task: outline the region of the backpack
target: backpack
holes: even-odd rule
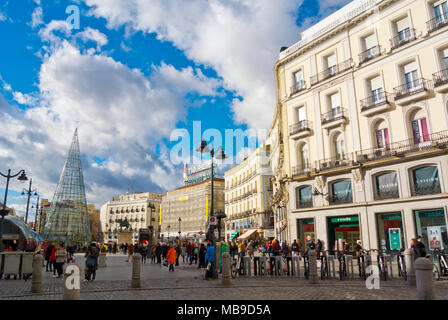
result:
[[[89,256],[86,261],[86,264],[87,268],[94,268],[95,266],[95,259],[93,257]]]

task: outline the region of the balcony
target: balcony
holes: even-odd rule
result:
[[[337,157],[330,158],[321,160],[318,161],[318,167],[320,171],[328,170],[343,167],[351,166],[353,161],[349,159],[347,155],[344,154]]]
[[[296,84],[290,88],[290,96],[291,96],[297,93],[306,89],[306,83],[305,81],[301,81],[301,82],[294,83]]]
[[[311,133],[311,128],[313,127],[313,123],[310,121],[306,120],[302,120],[297,123],[294,124],[289,126],[290,137],[294,139],[297,139],[305,137],[310,135]]]
[[[447,149],[448,145],[448,130],[430,134],[421,138],[417,142],[414,138],[392,143],[384,148],[373,148],[356,152],[355,156],[356,162],[361,163],[373,162],[392,158],[399,159],[403,157],[407,154],[424,151]]]
[[[434,91],[438,92],[439,93],[444,93],[448,92],[448,69],[444,69],[446,70],[443,70],[433,74]]]
[[[361,115],[368,117],[369,116],[387,111],[390,107],[390,102],[393,101],[393,95],[386,92],[382,91],[379,93],[371,96],[367,98],[360,101],[361,109]]]
[[[365,63],[381,55],[381,47],[378,45],[375,46],[359,54],[360,65],[361,64]]]
[[[427,24],[428,33],[430,33],[438,30],[448,25],[448,15],[444,14],[439,16],[438,16],[428,21]]]
[[[414,102],[427,98],[431,89],[431,81],[421,78],[416,80],[415,80],[394,88],[395,101],[399,106],[407,105]]]
[[[348,114],[346,109],[339,107],[335,107],[337,108],[334,108],[329,112],[322,114],[321,117],[322,128],[327,129],[331,127],[335,127],[346,123],[348,118]]]
[[[392,50],[397,49],[397,48],[402,46],[415,40],[416,40],[416,33],[415,29],[411,28],[413,29],[406,29],[398,33],[394,38],[390,39],[391,47]]]
[[[330,78],[335,76],[353,67],[353,59],[349,59],[339,64],[331,67],[318,74],[311,77],[310,80],[311,86]]]
[[[292,176],[295,177],[302,176],[310,174],[312,169],[311,168],[310,166],[302,167],[304,166],[294,166],[296,167],[292,167]]]

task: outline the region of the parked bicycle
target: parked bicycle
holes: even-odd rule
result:
[[[347,277],[347,268],[346,257],[344,252],[337,251],[337,256],[339,263],[339,276],[340,280],[342,280]]]
[[[447,277],[448,275],[448,265],[446,256],[446,252],[445,250],[435,249],[434,252],[435,254],[439,265],[438,266],[439,273],[441,277]]]
[[[236,260],[235,258],[232,262],[231,269],[231,275],[234,280],[238,274],[242,274],[242,267],[243,269],[242,260],[242,256],[240,255],[239,254]]]
[[[362,249],[361,251],[360,249],[357,259],[359,271],[359,277],[363,280],[365,281],[367,278],[367,271],[368,263],[367,259],[368,251],[364,249]]]
[[[321,269],[320,267],[321,280],[326,279],[324,278],[329,278],[329,274],[328,259],[327,252],[330,252],[327,250],[321,252]]]
[[[304,275],[306,280],[310,279],[309,278],[310,273],[309,260],[308,251],[306,251],[302,253],[302,257],[304,262]]]
[[[378,249],[373,249],[369,250],[372,252],[376,252],[377,254],[377,262],[379,271],[380,279],[384,281],[388,280],[387,279],[387,266],[384,255],[383,251]]]

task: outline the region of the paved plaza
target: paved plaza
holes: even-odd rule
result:
[[[190,300],[327,300],[331,299],[344,300],[402,300],[417,299],[416,287],[410,287],[402,280],[395,279],[380,283],[380,289],[367,289],[364,283],[358,279],[336,280],[319,281],[318,285],[310,285],[304,278],[286,277],[241,277],[233,279],[230,287],[224,287],[221,283],[221,279],[208,281],[203,280],[204,271],[199,269],[194,265],[189,265],[181,262],[180,266],[175,268],[175,273],[169,272],[167,267],[149,263],[142,265],[141,279],[141,289],[131,289],[132,264],[127,262],[125,255],[107,255],[107,268],[100,268],[97,272],[97,279],[93,282],[81,282],[81,300],[88,300]],[[0,280],[0,300],[62,300],[64,280],[52,277],[52,273],[43,271],[43,293],[38,295],[30,295],[31,280]],[[437,281],[436,286],[436,299],[448,299],[448,281]],[[84,260],[82,255],[76,255],[76,262],[82,265]]]

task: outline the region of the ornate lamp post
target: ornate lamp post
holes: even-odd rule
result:
[[[32,177],[30,180],[28,191],[27,189],[23,189],[21,195],[22,193],[22,196],[26,194],[27,196],[27,206],[26,211],[25,224],[27,224],[28,215],[29,211],[29,206],[30,198],[32,195],[37,196],[37,189],[32,190]]]
[[[214,216],[214,164],[213,159],[215,158],[221,160],[225,160],[226,156],[222,148],[223,147],[219,147],[216,152],[217,152],[216,158],[215,155],[215,151],[213,147],[213,143],[212,142],[211,149],[208,147],[207,142],[203,139],[200,146],[196,149],[197,152],[204,153],[210,153],[211,159],[211,196],[210,217]],[[213,228],[209,228],[209,232],[206,234],[211,235]],[[214,239],[210,239],[213,241],[214,243]],[[209,235],[208,238],[209,240]]]
[[[168,225],[167,227],[168,231],[168,243],[170,243],[170,227],[172,226]]]
[[[2,251],[3,247],[3,233],[4,217],[8,214],[8,210],[6,210],[7,194],[8,194],[9,184],[10,179],[19,176],[18,180],[23,183],[28,180],[24,170],[19,171],[16,175],[11,175],[11,169],[9,169],[7,174],[6,175],[0,172],[1,176],[7,179],[7,180],[4,199],[2,211],[1,209],[0,213],[1,217],[0,230],[0,252]]]
[[[179,217],[178,219],[179,223],[179,232],[178,230],[179,236],[179,242],[180,244],[181,232],[181,221],[183,220]]]
[[[38,232],[37,231],[37,219],[39,207],[39,195],[37,198],[36,211],[35,216],[34,227],[34,231]],[[34,208],[34,205],[31,207]]]

